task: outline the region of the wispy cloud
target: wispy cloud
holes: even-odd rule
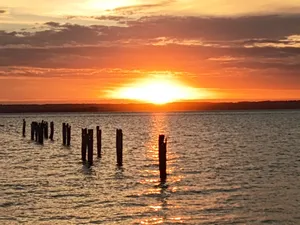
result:
[[[66,16],[66,19],[70,20],[75,19],[92,19],[104,21],[110,20],[111,21],[115,21],[119,22],[128,20],[128,17],[124,16],[110,15],[93,16],[82,16],[68,15],[70,16]]]
[[[129,6],[119,7],[115,9],[111,10],[106,10],[116,13],[120,13],[124,15],[132,15],[132,14],[148,10],[156,8],[168,6],[171,4],[176,2],[176,0],[164,0],[166,1],[161,1],[156,3],[150,4],[140,4]]]

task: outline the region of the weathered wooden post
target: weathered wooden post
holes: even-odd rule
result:
[[[88,138],[87,133],[87,129],[82,129],[82,145],[81,149],[82,161],[86,161],[86,151]]]
[[[88,132],[88,162],[90,166],[93,165],[93,129],[89,129]]]
[[[25,137],[26,129],[26,123],[25,119],[23,119],[23,123],[22,136]]]
[[[45,139],[48,139],[48,130],[49,132],[48,126],[48,122],[44,122],[44,135]]]
[[[34,141],[34,136],[35,132],[33,131],[35,131],[34,126],[34,122],[32,122],[31,125],[31,140]]]
[[[37,143],[39,138],[38,127],[38,123],[36,122],[34,122],[34,128],[35,136],[35,140]]]
[[[123,151],[122,153],[123,149],[123,134],[121,129],[117,129],[116,132],[116,148],[117,160],[117,164],[118,166],[122,166],[123,164]]]
[[[66,130],[67,132],[67,146],[70,146],[71,138],[71,126],[67,124]]]
[[[50,122],[50,140],[53,141],[54,131],[54,122]]]
[[[41,138],[41,132],[42,126],[41,128],[41,123],[38,123],[37,127],[38,139],[38,143],[41,143],[42,139],[41,141],[42,136]]]
[[[38,133],[39,133],[38,137],[39,143],[43,145],[44,143],[44,123],[42,122],[43,123],[39,123],[38,128]]]
[[[42,123],[40,128],[41,128],[40,132],[41,130],[41,139],[40,144],[42,144],[43,146],[44,142],[44,128],[45,128],[43,123]]]
[[[166,161],[167,159],[166,155],[167,149],[167,140],[165,140],[165,135],[159,135],[159,166],[160,176],[161,182],[165,182],[167,177],[166,168]]]
[[[66,123],[63,123],[62,126],[62,133],[63,141],[63,145],[66,145]]]
[[[39,126],[38,122],[36,122],[35,127],[35,140],[38,144],[39,140]]]
[[[97,141],[97,157],[100,158],[101,158],[101,151],[102,145],[101,141],[102,137],[102,132],[99,126],[96,127],[97,133],[96,131]]]

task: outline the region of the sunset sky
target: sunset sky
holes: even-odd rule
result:
[[[300,99],[300,0],[254,0],[250,1],[236,0],[122,0],[118,1],[90,0],[10,0],[0,2],[0,103],[31,102],[128,102],[134,100],[162,103],[176,100],[201,101],[278,100]]]

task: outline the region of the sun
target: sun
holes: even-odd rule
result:
[[[203,99],[207,94],[202,90],[183,85],[183,84],[177,81],[164,79],[159,79],[144,79],[132,84],[127,85],[116,90],[110,93],[110,97],[116,99],[122,99],[133,100],[150,103],[157,104],[159,105],[177,101],[184,100]]]

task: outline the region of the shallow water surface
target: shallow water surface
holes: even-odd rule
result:
[[[0,114],[0,195],[0,224],[15,224],[19,223],[40,224],[300,224],[300,111],[276,111],[174,113],[128,113],[98,114]],[[95,157],[94,166],[89,168],[81,163],[81,127],[94,128],[98,125],[102,126],[102,146],[103,156],[100,160]],[[54,121],[55,127],[54,142],[47,141],[41,146],[30,141],[30,122],[36,120]],[[166,134],[168,138],[167,167],[168,173],[167,186],[161,187],[159,180],[157,144],[160,132]],[[117,168],[115,152],[115,128],[123,128],[124,168]],[[61,122],[66,122],[72,125],[72,134],[71,147],[62,147],[61,132]],[[23,117],[27,122],[27,137],[21,138],[22,122]]]

